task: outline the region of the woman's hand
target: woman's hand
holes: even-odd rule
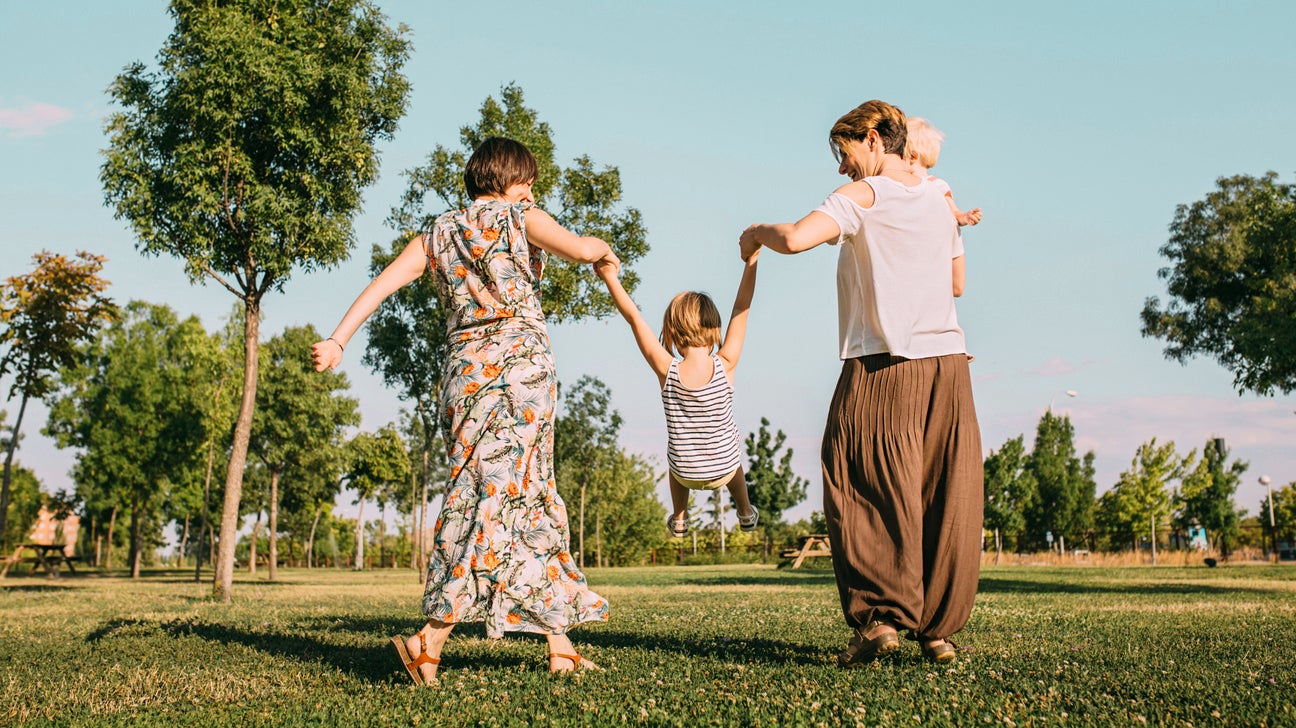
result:
[[[753,224],[744,230],[739,239],[740,251],[741,258],[745,262],[762,247],[757,238],[756,228],[762,227],[758,224]]]
[[[312,345],[312,359],[316,372],[322,372],[326,369],[335,369],[342,360],[343,350],[342,345],[332,338],[328,338]]]

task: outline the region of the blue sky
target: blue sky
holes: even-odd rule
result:
[[[413,28],[412,101],[394,140],[382,146],[382,179],[366,192],[353,258],[331,271],[296,277],[266,301],[266,333],[309,322],[328,332],[366,282],[368,245],[393,237],[382,221],[403,187],[399,172],[416,164],[437,144],[453,145],[486,96],[515,81],[554,131],[560,161],[582,154],[621,170],[626,202],[642,210],[652,250],[637,268],[645,280],[636,298],[653,321],[674,292],[708,290],[726,312],[739,280],[736,237],[748,223],[796,220],[841,183],[825,139],[835,118],[864,100],[878,97],[931,120],[948,135],[936,173],[949,180],[962,207],[982,206],[986,221],[967,233],[968,289],[958,309],[974,361],[975,393],[986,449],[1033,428],[1049,401],[1074,419],[1081,448],[1096,450],[1100,492],[1113,484],[1141,442],[1174,440],[1184,452],[1217,435],[1251,466],[1237,500],[1254,514],[1263,472],[1280,484],[1296,480],[1296,397],[1237,396],[1229,373],[1208,359],[1182,366],[1163,359],[1160,342],[1140,337],[1138,316],[1146,296],[1162,295],[1159,252],[1176,205],[1202,198],[1218,176],[1274,170],[1289,182],[1296,167],[1296,97],[1290,91],[1296,60],[1290,37],[1296,6],[1285,2],[960,3],[931,1],[915,4],[818,2],[492,3],[489,13],[476,3],[380,2],[389,18]],[[215,327],[234,302],[222,288],[190,286],[176,261],[137,255],[130,231],[104,208],[98,178],[109,82],[130,61],[152,61],[172,27],[163,2],[0,2],[0,277],[24,271],[37,249],[108,254],[112,296],[166,303]],[[797,257],[764,256],[737,388],[738,426],[750,432],[764,415],[788,433],[798,471],[812,482],[809,500],[789,514],[798,518],[821,506],[817,454],[823,418],[836,378],[835,250],[822,248]],[[615,319],[552,328],[560,376],[567,384],[588,373],[606,381],[625,420],[622,444],[664,462],[664,424],[654,380],[623,323]],[[30,409],[20,458],[52,488],[67,487],[73,456],[39,435],[44,408]],[[359,363],[359,339],[344,366],[370,429],[394,419],[401,402]]]

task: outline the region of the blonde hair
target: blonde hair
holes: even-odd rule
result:
[[[721,321],[719,311],[710,297],[704,293],[691,291],[677,294],[668,305],[664,314],[660,340],[664,348],[673,355],[678,350],[681,354],[684,347],[717,347],[721,342]]]
[[[839,118],[830,131],[830,145],[836,158],[840,161],[853,143],[864,140],[870,131],[876,131],[882,142],[884,152],[903,156],[905,149],[907,133],[905,117],[902,111],[895,106],[879,100],[871,100],[866,102]]]
[[[926,168],[931,168],[935,166],[939,157],[942,143],[945,137],[944,133],[934,127],[925,119],[921,117],[909,117],[907,124],[907,143],[905,155],[906,159],[913,159]]]

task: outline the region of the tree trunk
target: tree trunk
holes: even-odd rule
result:
[[[111,569],[111,560],[116,517],[118,513],[120,505],[115,504],[111,513],[109,526],[107,534],[107,542],[104,559],[105,569]]]
[[[195,583],[199,583],[201,579],[201,571],[203,560],[204,540],[209,544],[213,543],[209,536],[209,504],[210,484],[212,479],[214,463],[214,436],[210,436],[208,441],[209,449],[204,486],[201,516],[201,524],[199,532],[199,541],[196,551],[196,563],[194,577]],[[219,398],[223,381],[217,390],[217,398]]]
[[[580,492],[579,519],[579,533],[580,539],[579,566],[582,571],[585,567],[584,558],[584,535],[586,492],[586,487],[583,477]]]
[[[1155,514],[1150,519],[1151,547],[1151,553],[1152,565],[1156,565],[1157,561],[1157,551],[1155,523]]]
[[[139,496],[134,496],[132,503],[131,513],[130,544],[131,576],[133,580],[140,578],[140,567],[142,547],[141,507],[139,501]]]
[[[715,493],[716,505],[715,511],[716,523],[719,534],[719,545],[721,554],[726,553],[726,534],[724,526],[724,501],[721,493],[718,489]]]
[[[1065,546],[1065,537],[1060,535],[1059,538],[1059,556],[1065,556],[1066,551]]]
[[[417,504],[418,492],[418,474],[411,470],[410,517],[410,544],[411,548],[410,559],[410,568],[417,571],[418,555],[415,541],[418,537],[419,527],[419,514]]]
[[[222,602],[229,603],[232,597],[232,584],[242,487],[254,411],[258,378],[259,322],[260,294],[252,293],[245,297],[245,354],[242,398],[235,428],[226,478],[218,556],[215,569],[213,595]],[[248,279],[248,285],[254,285],[256,280]]]
[[[269,515],[269,527],[268,580],[277,581],[277,529],[279,472],[275,471],[271,473]]]
[[[217,547],[216,534],[212,524],[208,523],[207,529],[208,563],[215,564],[217,555]]]
[[[996,552],[994,565],[998,566],[1000,564],[1001,550],[1001,536],[1000,531],[997,527],[994,531],[995,545]]]
[[[190,516],[186,515],[185,517],[179,549],[176,567],[178,568],[182,567],[188,544],[190,520]]]
[[[258,509],[251,533],[249,555],[248,574],[256,574],[257,550],[258,535],[261,516],[261,511]]]
[[[313,549],[315,541],[315,537],[317,526],[323,509],[317,508],[313,521],[308,541],[305,548],[306,552],[306,564],[307,568],[313,568],[314,564],[313,557]]]
[[[602,568],[604,565],[601,552],[601,510],[596,510],[595,514],[596,526],[596,563],[598,567]]]
[[[418,537],[418,547],[419,559],[417,569],[421,574],[427,565],[427,554],[425,546],[426,531],[428,530],[427,521],[428,516],[429,486],[430,477],[429,462],[429,453],[425,446],[423,453],[423,465],[421,481],[420,526]]]
[[[380,539],[379,543],[380,549],[380,559],[379,563],[381,568],[385,566],[387,562],[386,557],[386,530],[387,504],[384,499],[380,505]]]
[[[357,516],[357,523],[355,535],[355,560],[353,569],[358,571],[364,569],[364,549],[363,526],[363,517],[364,497],[359,498],[359,510]]]
[[[4,467],[2,485],[0,485],[0,540],[4,541],[2,551],[6,554],[10,552],[10,546],[7,540],[7,512],[9,501],[12,471],[12,465],[19,437],[20,428],[28,399],[28,394],[24,390],[16,419],[11,431],[10,441],[8,445]]]

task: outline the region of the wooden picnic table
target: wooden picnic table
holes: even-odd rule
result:
[[[812,534],[801,537],[800,547],[785,549],[782,553],[783,558],[793,558],[790,568],[795,569],[800,567],[802,563],[807,557],[818,556],[831,557],[831,548],[826,534]]]
[[[67,556],[64,544],[49,544],[23,543],[22,547],[34,550],[35,556],[30,560],[33,564],[33,575],[37,569],[43,569],[52,578],[57,578],[62,564],[66,564],[71,572],[75,573],[75,568],[73,564],[73,558]]]

